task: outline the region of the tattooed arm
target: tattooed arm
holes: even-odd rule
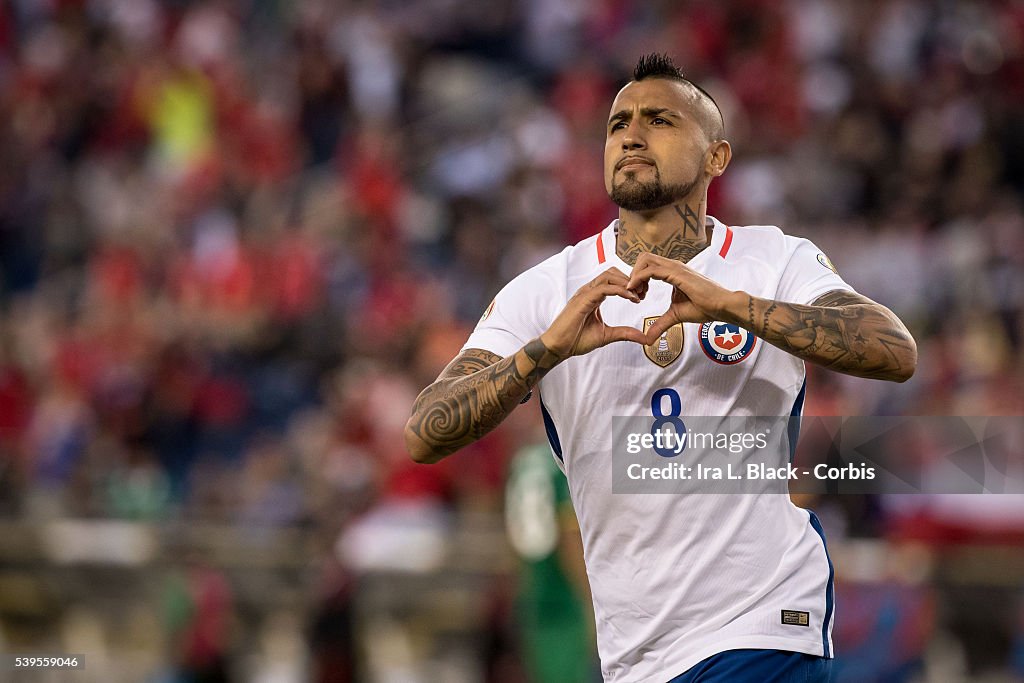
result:
[[[899,318],[885,307],[855,292],[836,290],[821,296],[810,305],[793,304],[754,297],[742,291],[730,291],[681,263],[649,253],[638,258],[626,288],[644,297],[650,279],[662,280],[674,285],[670,308],[647,329],[647,343],[653,343],[666,329],[679,322],[699,322],[724,321],[743,327],[769,343],[803,359],[837,371],[861,377],[903,382],[913,376],[917,360],[916,343]]]
[[[432,384],[419,395],[405,430],[407,448],[415,461],[425,463],[434,462],[483,436],[494,428],[520,403],[543,376],[558,362],[539,339],[535,339],[506,359],[485,350],[469,349],[452,361]]]
[[[479,349],[469,349],[454,360],[417,398],[405,429],[406,444],[412,458],[418,462],[435,462],[478,439],[498,425],[522,400],[547,372],[560,362],[572,356],[581,355],[616,341],[644,342],[644,335],[636,328],[606,326],[601,317],[599,305],[607,296],[620,296],[634,302],[640,301],[638,296],[624,288],[628,278],[620,271],[611,267],[578,291],[570,300],[544,333],[507,358]]]
[[[915,341],[899,318],[887,308],[855,292],[837,290],[822,295],[809,306],[768,300],[741,293],[746,300],[746,312],[733,309],[730,322],[740,325],[770,343],[799,357],[833,370],[861,377],[903,382],[912,376],[916,368],[917,350]]]

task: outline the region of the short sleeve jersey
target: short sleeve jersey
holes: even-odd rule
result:
[[[612,493],[612,417],[650,415],[653,393],[669,386],[680,396],[682,415],[755,416],[800,415],[804,394],[804,361],[762,341],[741,327],[717,323],[684,323],[681,348],[648,348],[629,342],[618,342],[559,364],[539,384],[540,401],[552,450],[567,479],[583,536],[585,559],[593,596],[602,669],[606,682],[667,681],[717,652],[744,648],[777,649],[830,657],[833,613],[833,573],[821,529],[814,515],[793,505],[786,494],[629,495]],[[713,230],[710,244],[687,265],[727,288],[778,301],[807,304],[829,291],[851,289],[836,273],[827,257],[809,240],[789,236],[773,226],[730,227],[709,216]],[[576,290],[613,265],[628,275],[632,267],[617,258],[614,224],[512,279],[497,296],[464,346],[508,356],[545,331]],[[647,296],[639,305],[614,296],[601,303],[601,314],[607,325],[642,327],[645,318],[659,317],[670,305],[671,285],[651,280]],[[783,612],[808,615],[786,623]]]

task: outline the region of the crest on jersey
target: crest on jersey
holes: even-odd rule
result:
[[[677,323],[664,332],[655,343],[644,346],[644,353],[652,362],[661,367],[666,367],[676,360],[681,354],[684,338],[682,324]],[[660,316],[645,317],[643,326],[645,333]]]
[[[817,258],[818,262],[835,273],[838,274],[837,270],[828,257],[823,253],[818,253]]]
[[[717,363],[731,365],[741,361],[750,355],[755,346],[757,337],[746,330],[736,325],[717,321],[701,324],[699,338],[701,347],[707,357]]]

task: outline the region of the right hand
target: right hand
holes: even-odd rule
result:
[[[638,329],[631,327],[612,327],[605,324],[600,314],[600,305],[609,296],[619,296],[637,304],[642,298],[626,288],[628,277],[617,268],[611,267],[589,283],[580,288],[540,338],[547,350],[562,360],[572,356],[582,355],[616,341],[631,341],[641,344],[647,343],[644,334]]]

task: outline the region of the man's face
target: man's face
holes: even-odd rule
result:
[[[686,198],[703,180],[704,158],[711,142],[697,119],[694,95],[687,85],[673,80],[658,78],[650,78],[642,81],[629,83],[619,92],[613,103],[607,128],[604,164],[606,190],[614,203],[629,211],[650,211]]]

